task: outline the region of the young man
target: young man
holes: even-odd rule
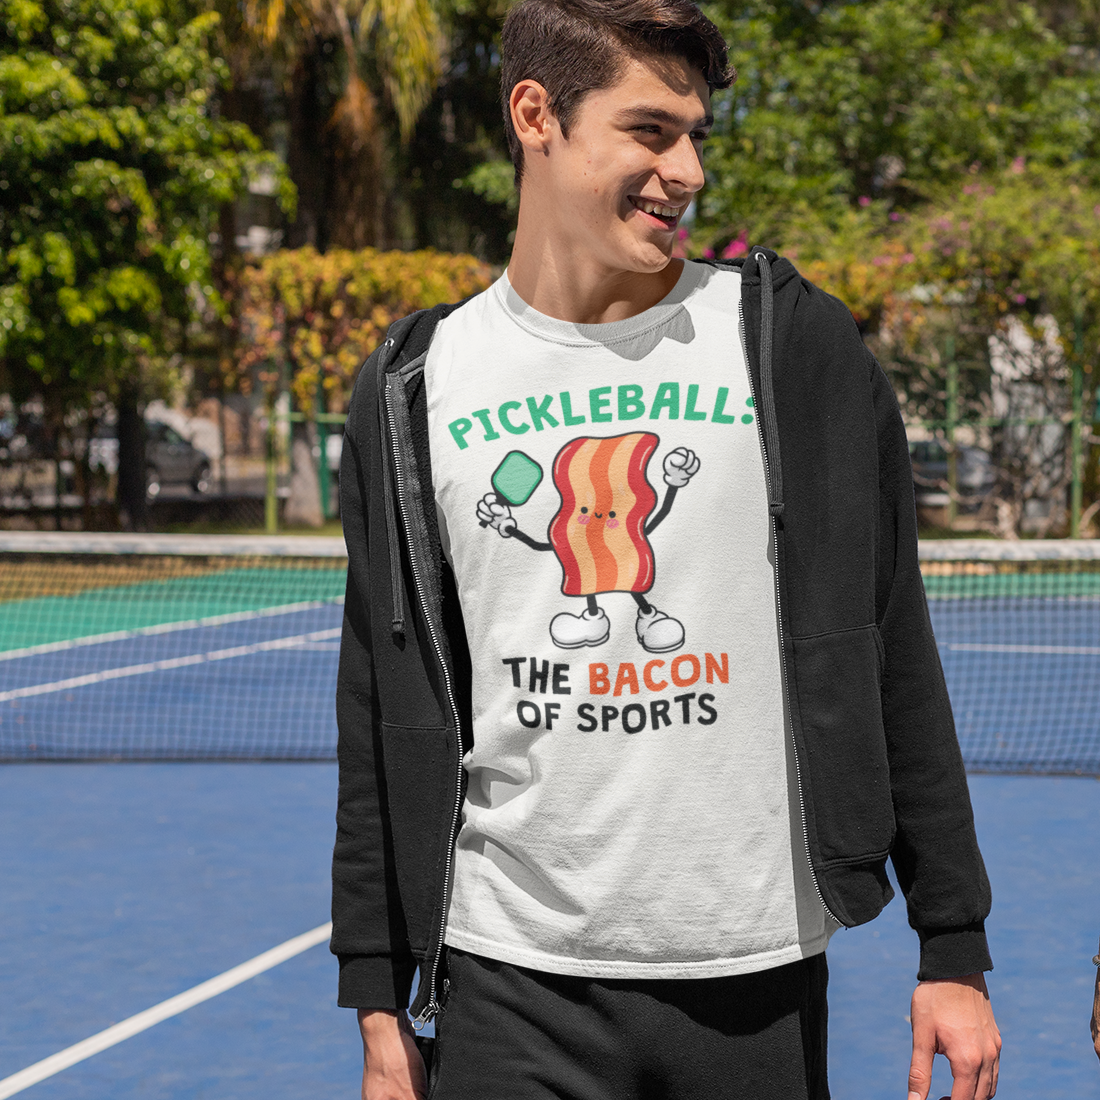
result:
[[[417,1100],[429,1090],[404,1009],[419,966],[413,1016],[438,1026],[433,1099],[827,1098],[824,948],[835,929],[870,921],[892,896],[883,867],[892,858],[921,942],[909,1100],[925,1100],[935,1052],[950,1058],[956,1100],[984,1100],[995,1093],[999,1039],[984,987],[989,892],[918,568],[910,460],[896,401],[845,309],[764,248],[726,266],[671,260],[678,222],[704,181],[700,152],[711,124],[710,91],[730,83],[725,43],[689,0],[519,0],[504,25],[503,75],[506,121],[521,197],[515,248],[506,274],[484,294],[399,321],[360,375],[348,421],[340,487],[350,567],[338,693],[340,776],[332,948],[341,962],[340,1003],[358,1008],[365,1051],[365,1100]]]

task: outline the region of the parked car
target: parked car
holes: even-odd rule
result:
[[[913,470],[915,491],[918,503],[936,506],[947,503],[948,454],[943,444],[936,440],[910,441],[909,448]],[[958,493],[967,499],[960,503],[961,509],[976,508],[981,500],[990,493],[996,480],[996,470],[992,463],[989,453],[980,448],[960,445],[957,449],[956,477]]]
[[[170,426],[159,421],[149,420],[146,424],[146,469],[147,489],[149,496],[157,496],[164,485],[189,485],[196,493],[208,493],[213,485],[210,458]],[[109,475],[117,471],[118,457],[117,425],[103,423],[97,428],[91,451],[91,466],[103,468]]]

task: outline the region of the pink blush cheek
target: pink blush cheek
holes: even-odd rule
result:
[[[577,519],[578,524],[583,526],[588,524],[590,520],[590,515],[580,515]]]
[[[606,528],[611,529],[616,528],[619,524],[619,520],[616,518],[612,518],[607,520],[606,525],[605,523]]]

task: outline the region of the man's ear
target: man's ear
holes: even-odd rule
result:
[[[512,90],[509,101],[511,115],[516,134],[526,150],[534,154],[545,154],[552,135],[558,131],[556,120],[550,109],[548,92],[539,82],[530,79],[518,82]]]

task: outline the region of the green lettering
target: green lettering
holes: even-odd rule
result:
[[[498,418],[505,429],[512,434],[520,435],[526,432],[530,429],[530,425],[523,423],[515,425],[509,420],[509,412],[512,410],[517,410],[522,408],[521,403],[514,401],[510,401],[502,404],[498,410]]]
[[[650,410],[650,419],[658,420],[662,409],[668,410],[668,419],[673,420],[678,419],[680,402],[679,391],[679,384],[675,382],[667,382],[659,384],[656,396]]]
[[[500,435],[492,426],[490,418],[490,410],[486,409],[472,411],[472,415],[478,419],[482,425],[485,433],[484,437],[485,441],[492,441],[500,438]]]
[[[552,395],[546,395],[538,404],[533,397],[528,397],[526,401],[535,430],[539,431],[543,430],[544,423],[556,428],[560,424],[549,411],[552,400]]]
[[[712,416],[712,421],[719,423],[735,423],[737,419],[735,415],[727,415],[724,411],[729,392],[728,387],[719,387],[718,390],[714,410]]]
[[[465,449],[469,446],[464,437],[467,432],[472,428],[472,421],[466,418],[460,418],[447,425],[459,449]]]
[[[748,424],[752,423],[754,418],[751,414],[743,414],[741,419],[744,424]],[[746,404],[750,407],[754,407],[754,401],[751,396],[747,399]]]
[[[684,416],[685,420],[705,420],[706,416],[705,412],[697,411],[695,407],[698,399],[699,387],[696,383],[688,386],[687,398]]]
[[[643,417],[645,410],[645,406],[642,400],[643,388],[639,385],[620,385],[618,389],[618,420],[631,420]]]
[[[591,389],[589,393],[591,418],[593,422],[611,422],[613,418],[611,413],[606,411],[610,405],[610,395],[612,387],[607,386]]]
[[[574,417],[571,406],[571,396],[566,390],[559,394],[563,412],[564,422],[565,426],[575,426],[586,422],[586,418],[582,415]]]

